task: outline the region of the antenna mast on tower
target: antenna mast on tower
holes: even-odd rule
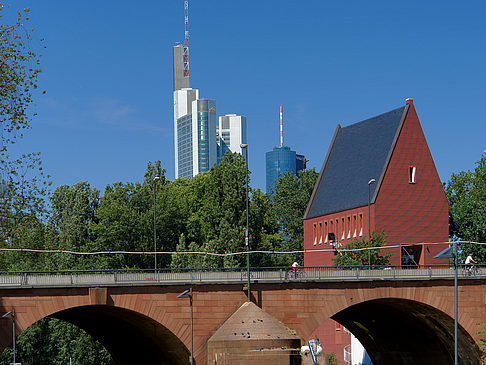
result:
[[[280,107],[280,147],[283,147],[283,108],[281,104]]]
[[[183,57],[184,77],[189,76],[189,37],[188,16],[188,0],[184,0],[185,23],[185,37],[183,49]]]

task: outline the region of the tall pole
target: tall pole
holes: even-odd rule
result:
[[[156,185],[157,181],[161,178],[159,176],[155,176],[153,179],[153,185],[154,205],[154,217],[153,221],[154,227],[154,272],[157,273],[157,247],[156,228]]]
[[[189,299],[190,297],[190,317],[191,335],[191,350],[190,365],[193,365],[194,360],[193,353],[193,301],[192,286],[190,289]]]
[[[16,347],[15,328],[15,311],[13,310],[2,315],[2,318],[12,318],[12,333],[13,353],[13,362],[15,365],[16,361]]]
[[[368,254],[368,264],[370,268],[371,266],[371,220],[370,207],[371,193],[370,195],[371,186],[375,181],[375,179],[370,179],[368,183],[368,247],[369,245]]]
[[[177,296],[177,298],[189,298],[190,300],[190,318],[191,338],[191,346],[190,357],[189,359],[190,365],[194,365],[193,348],[193,294],[192,287],[188,290],[186,290],[182,293]]]
[[[13,343],[13,362],[15,365],[16,361],[16,345],[15,328],[15,312],[13,309],[12,314],[12,319]]]
[[[245,149],[246,171],[246,221],[245,242],[247,250],[247,282],[248,298],[248,302],[251,301],[250,280],[250,268],[249,245],[249,199],[248,176],[248,144],[241,144],[239,148]]]
[[[458,275],[457,246],[457,241],[454,241],[454,269],[455,273],[454,280],[454,328],[455,332],[454,333],[455,341],[454,348],[455,356],[455,360],[454,365],[458,365]]]

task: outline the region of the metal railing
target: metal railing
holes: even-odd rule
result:
[[[126,270],[49,271],[41,272],[0,272],[0,288],[4,287],[83,286],[104,285],[109,286],[130,284],[137,285],[203,283],[207,284],[228,283],[239,283],[244,284],[248,281],[246,268],[234,268],[232,269],[169,269],[156,271]],[[391,266],[370,268],[366,267],[301,267],[297,268],[279,267],[254,267],[250,269],[250,280],[255,283],[311,282],[398,280],[413,280],[454,279],[454,267],[435,265],[406,268]],[[460,264],[457,275],[461,279],[486,279],[486,266],[476,266],[472,272]]]

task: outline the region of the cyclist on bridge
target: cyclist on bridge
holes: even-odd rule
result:
[[[465,265],[468,271],[471,272],[474,266],[474,264],[477,264],[477,262],[473,259],[472,254],[469,254],[465,260]]]

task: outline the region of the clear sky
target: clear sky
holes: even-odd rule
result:
[[[486,1],[330,1],[250,0],[244,1],[190,0],[189,7],[191,87],[200,89],[200,97],[216,99],[218,115],[236,113],[248,117],[249,166],[252,173],[252,186],[265,189],[265,153],[279,143],[279,104],[284,106],[284,143],[310,160],[308,166],[320,169],[337,123],[345,126],[404,105],[407,98],[412,96],[441,179],[448,180],[453,172],[471,169],[486,148],[486,46]],[[45,38],[39,87],[48,92],[35,98],[37,117],[20,146],[26,150],[41,152],[46,172],[51,174],[54,187],[84,181],[103,191],[106,185],[117,181],[128,182],[142,181],[148,161],[161,160],[169,179],[174,179],[172,46],[184,40],[184,0],[146,1],[104,0],[69,1],[63,0],[11,0],[11,9],[30,7],[36,37]],[[32,41],[32,47],[35,51],[39,44]]]

